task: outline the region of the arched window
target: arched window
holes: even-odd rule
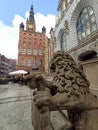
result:
[[[78,41],[81,42],[82,41],[97,30],[97,27],[94,13],[93,9],[90,7],[85,7],[80,14],[79,18],[77,22],[77,25],[76,29],[77,27],[77,31]]]
[[[66,50],[65,51],[67,50],[66,43],[66,36],[64,32],[61,36],[60,41],[60,47],[62,51]]]

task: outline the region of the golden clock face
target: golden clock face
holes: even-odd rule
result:
[[[29,25],[29,28],[32,29],[34,27],[31,25]]]

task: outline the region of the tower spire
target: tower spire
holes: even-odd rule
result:
[[[32,3],[29,13],[29,21],[31,22],[35,22],[34,16],[34,12],[33,5]]]
[[[26,22],[26,30],[32,31],[35,32],[36,30],[36,25],[34,17],[34,13],[33,4],[32,4],[29,12],[29,16]]]

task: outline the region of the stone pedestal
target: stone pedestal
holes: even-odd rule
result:
[[[45,109],[45,112],[40,112],[38,108],[34,105],[34,102],[32,105],[32,122],[34,129],[35,130],[52,130],[50,120],[49,116],[50,118],[50,112],[48,108],[48,107],[43,108]]]

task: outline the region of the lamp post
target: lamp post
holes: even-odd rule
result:
[[[34,63],[32,69],[33,70],[39,70],[39,69],[36,62],[36,54],[34,57]]]

